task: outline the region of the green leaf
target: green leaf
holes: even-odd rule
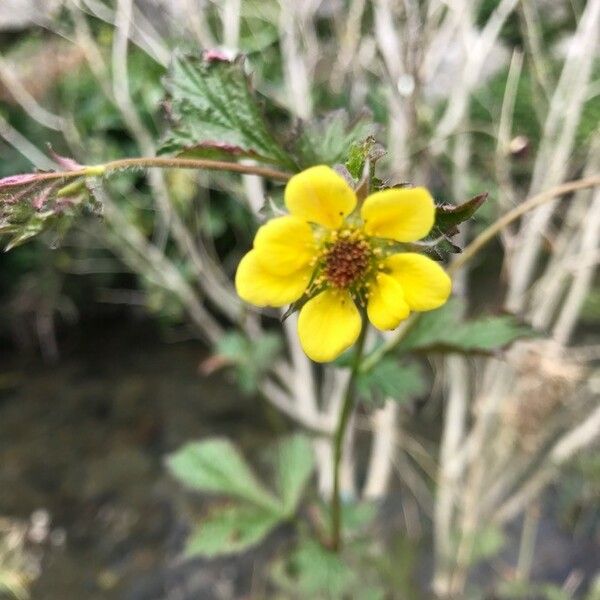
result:
[[[357,382],[357,390],[362,399],[367,403],[377,405],[381,404],[388,398],[404,402],[424,393],[426,386],[422,371],[416,363],[401,364],[393,357],[385,357],[366,373],[360,373]]]
[[[462,223],[470,219],[486,200],[488,196],[488,193],[483,193],[460,205],[454,205],[448,204],[436,206],[436,213],[434,225],[429,235],[422,241],[434,243],[420,250],[435,260],[444,260],[451,254],[461,253],[461,248],[452,243],[451,238],[460,232],[458,226]]]
[[[416,350],[432,350],[469,353],[490,353],[506,346],[520,338],[531,337],[535,333],[528,327],[518,322],[515,317],[510,315],[494,316],[483,316],[467,320],[462,319],[461,302],[454,298],[440,309],[422,314],[407,334],[398,347],[401,351]]]
[[[268,333],[251,340],[239,333],[231,333],[224,336],[217,345],[217,354],[225,358],[235,366],[238,382],[243,392],[251,394],[257,390],[259,381],[266,370],[270,368],[281,349],[281,339],[276,333]]]
[[[298,434],[285,439],[279,446],[277,456],[278,460],[277,467],[277,482],[279,493],[282,499],[284,513],[288,516],[292,516],[296,512],[304,490],[314,470],[314,457],[311,443],[307,437]]]
[[[278,565],[273,574],[276,584],[296,597],[303,598],[341,598],[353,591],[358,582],[357,573],[344,563],[340,556],[324,548],[318,543],[310,539],[302,541],[298,548],[292,553],[288,560]]]
[[[216,509],[192,531],[187,541],[185,552],[188,557],[196,556],[211,557],[243,551],[258,543],[268,535],[281,522],[281,515],[252,506],[235,506],[220,507]]]
[[[240,498],[272,512],[281,512],[281,507],[279,502],[258,480],[239,452],[229,441],[222,439],[210,439],[205,441],[188,443],[168,458],[167,465],[174,476],[183,483],[192,488],[203,492],[223,494]]]
[[[486,200],[488,196],[487,192],[478,195],[466,202],[460,205],[445,204],[436,206],[436,214],[434,227],[443,235],[452,236],[458,233],[458,225],[470,219]]]
[[[306,168],[314,165],[323,164],[331,165],[344,162],[352,145],[372,133],[373,127],[364,114],[351,123],[345,110],[339,110],[330,113],[321,118],[306,122],[301,122],[298,126],[295,140],[291,144],[292,150],[301,168]]]
[[[175,55],[166,82],[168,97],[165,104],[171,124],[170,130],[160,149],[160,153],[173,153],[179,156],[210,157],[228,156],[253,158],[261,161],[293,168],[293,161],[270,132],[243,66],[243,60],[240,56],[231,62],[219,53],[207,51],[200,57]]]

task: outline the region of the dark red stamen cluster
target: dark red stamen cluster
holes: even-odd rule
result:
[[[325,261],[324,272],[329,282],[334,286],[340,288],[347,288],[363,275],[369,265],[369,259],[370,255],[369,246],[364,240],[344,240],[343,239],[335,242],[328,251],[325,257]]]

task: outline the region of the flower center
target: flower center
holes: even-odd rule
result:
[[[370,264],[371,253],[369,244],[361,237],[355,237],[348,239],[342,237],[334,242],[327,251],[324,257],[324,274],[331,285],[338,288],[347,288],[360,280],[368,269]]]

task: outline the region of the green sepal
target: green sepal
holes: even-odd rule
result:
[[[475,213],[483,204],[487,199],[489,193],[485,192],[474,197],[460,205],[445,204],[436,206],[436,211],[434,229],[439,232],[444,236],[451,237],[455,235],[459,232],[458,225],[472,218]]]

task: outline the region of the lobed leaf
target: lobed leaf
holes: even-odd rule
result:
[[[193,530],[187,541],[185,552],[188,557],[201,556],[208,558],[243,551],[257,544],[269,534],[281,521],[281,514],[276,512],[268,511],[255,506],[234,505],[216,509]]]
[[[218,51],[205,51],[201,57],[175,55],[165,84],[168,96],[165,105],[171,126],[162,144],[160,153],[171,153],[181,156],[208,157],[250,157],[261,161],[293,168],[293,161],[270,132],[243,66],[243,60],[240,56],[231,61]]]
[[[458,233],[458,225],[472,218],[475,213],[483,204],[487,200],[488,194],[487,192],[478,195],[460,205],[450,205],[452,204],[438,205],[436,208],[435,228],[443,235],[451,237]]]
[[[167,459],[167,465],[172,474],[184,484],[196,490],[227,495],[239,498],[271,512],[281,512],[281,507],[279,502],[259,481],[238,451],[229,441],[222,439],[211,439],[201,442],[192,442],[185,445]]]

